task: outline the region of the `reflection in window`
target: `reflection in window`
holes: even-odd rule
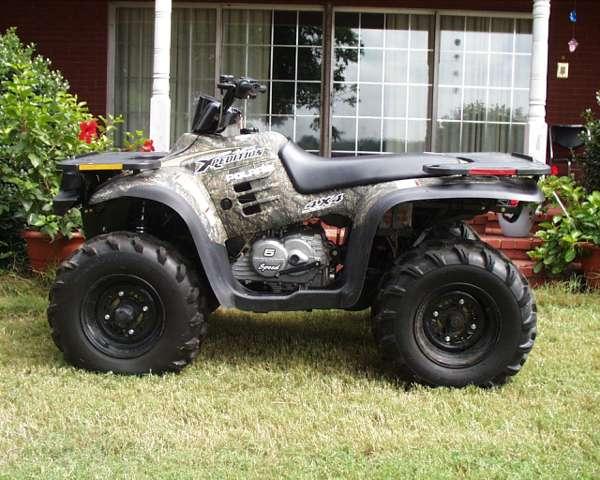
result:
[[[335,16],[333,91],[332,100],[332,149],[336,155],[356,155],[383,152],[401,152],[427,149],[430,137],[430,125],[433,61],[434,17],[428,15],[337,12]]]
[[[249,75],[269,86],[268,93],[255,99],[244,102],[243,108],[248,124],[263,129],[275,130],[294,140],[304,148],[318,151],[320,147],[320,117],[321,99],[323,21],[321,12],[314,11],[304,12],[292,11],[223,9],[223,72],[235,75]]]
[[[434,150],[439,151],[523,151],[524,131],[528,107],[531,45],[531,20],[522,19],[452,16],[441,16],[439,80],[435,140]]]

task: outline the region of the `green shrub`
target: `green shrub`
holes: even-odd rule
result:
[[[582,180],[583,185],[588,192],[600,191],[600,119],[597,119],[591,109],[587,109],[584,113],[585,124],[588,130],[588,134],[584,136],[585,153],[581,159],[584,174]],[[595,96],[600,107],[600,90]]]
[[[540,186],[546,197],[546,206],[560,207],[564,212],[560,215],[555,215],[550,222],[544,222],[540,224],[540,229],[535,235],[543,240],[543,244],[529,253],[530,257],[537,261],[534,269],[536,273],[544,270],[552,274],[558,274],[564,271],[570,263],[576,259],[580,252],[580,246],[582,242],[590,242],[600,246],[600,192],[593,192],[589,194],[570,177],[548,177],[540,182]]]
[[[67,236],[80,227],[79,213],[73,210],[63,217],[52,214],[52,200],[59,190],[60,173],[57,168],[58,161],[75,155],[112,148],[113,121],[104,121],[99,133],[88,143],[79,139],[81,122],[92,118],[85,104],[69,93],[69,85],[59,72],[52,69],[50,61],[36,54],[34,46],[22,44],[13,28],[0,35],[0,226],[0,260],[14,257],[20,243],[17,233],[24,228],[33,228],[54,237],[58,234]]]

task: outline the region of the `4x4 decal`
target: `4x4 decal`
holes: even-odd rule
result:
[[[342,202],[344,198],[344,193],[338,193],[328,196],[319,198],[311,201],[304,206],[302,213],[308,213],[326,209],[331,207]]]

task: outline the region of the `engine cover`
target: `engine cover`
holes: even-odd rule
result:
[[[329,282],[329,260],[326,240],[318,230],[308,230],[286,235],[281,238],[260,238],[253,243],[249,253],[243,255],[236,260],[233,265],[233,276],[243,283],[255,282],[259,281],[268,284],[275,290],[286,290],[283,285],[322,287]],[[288,272],[291,268],[296,271]]]

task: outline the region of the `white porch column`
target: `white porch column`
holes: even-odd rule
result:
[[[155,0],[154,58],[153,63],[153,81],[150,111],[150,136],[153,140],[156,151],[167,152],[170,148],[170,125],[171,103],[169,93],[170,63],[171,25],[172,0]]]
[[[525,153],[533,157],[535,161],[546,162],[547,131],[546,116],[547,82],[548,76],[548,49],[550,6],[550,0],[533,0],[533,39],[531,63],[530,95],[529,100],[529,112],[525,135]]]

